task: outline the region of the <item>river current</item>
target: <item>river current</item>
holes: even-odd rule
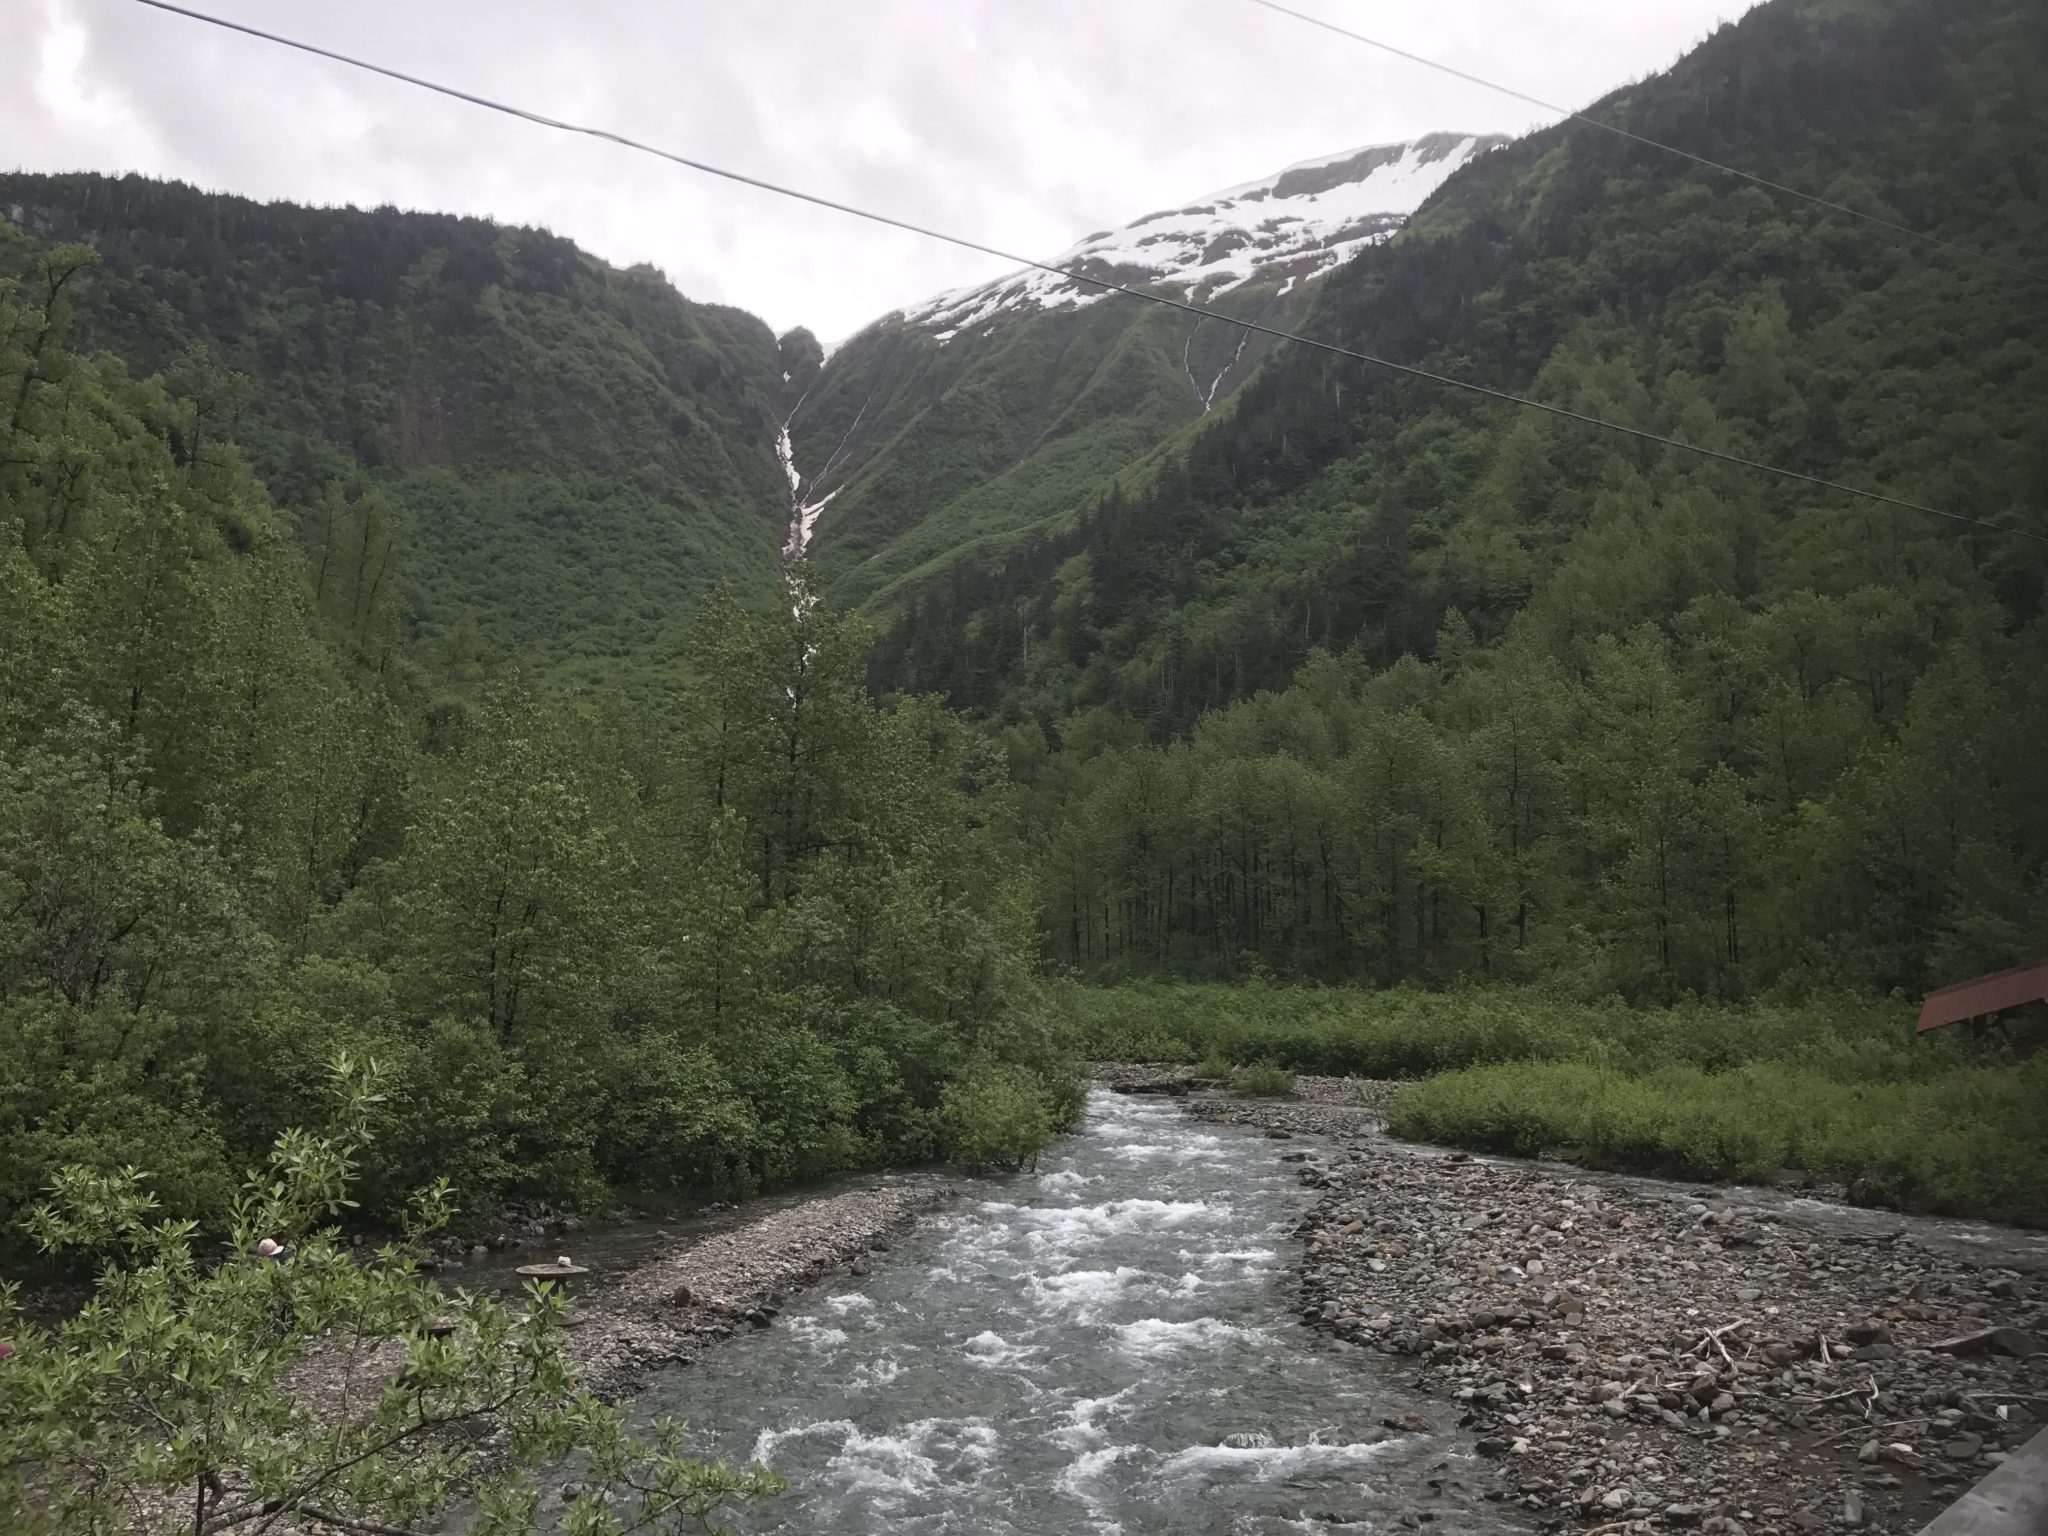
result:
[[[689,1420],[698,1454],[767,1463],[792,1481],[792,1491],[741,1523],[746,1530],[830,1533],[1227,1533],[1232,1536],[1421,1524],[1477,1536],[1519,1528],[1481,1494],[1494,1480],[1442,1403],[1404,1384],[1397,1365],[1303,1328],[1290,1310],[1286,1268],[1291,1232],[1310,1202],[1278,1142],[1246,1129],[1191,1122],[1168,1103],[1095,1092],[1080,1132],[1059,1142],[1033,1173],[981,1184],[875,1259],[873,1272],[804,1292],[768,1332],[741,1338],[652,1383],[635,1408]],[[1435,1433],[1394,1433],[1382,1419],[1417,1414],[1440,1426]]]

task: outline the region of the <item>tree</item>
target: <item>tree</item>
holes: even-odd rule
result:
[[[15,1349],[0,1364],[0,1526],[17,1535],[271,1532],[310,1520],[370,1536],[426,1531],[453,1497],[473,1492],[482,1514],[474,1529],[500,1536],[537,1529],[542,1508],[536,1472],[575,1453],[587,1457],[582,1490],[561,1509],[562,1528],[592,1536],[712,1529],[726,1505],[761,1502],[784,1485],[770,1471],[688,1459],[678,1423],[658,1422],[644,1439],[627,1433],[619,1414],[579,1388],[565,1346],[566,1299],[553,1285],[533,1283],[515,1306],[464,1293],[449,1297],[416,1270],[410,1251],[453,1211],[445,1182],[420,1191],[408,1214],[405,1238],[361,1264],[327,1224],[346,1210],[378,1101],[376,1067],[341,1058],[331,1066],[338,1114],[329,1132],[286,1131],[236,1202],[227,1259],[214,1265],[200,1255],[195,1222],[161,1218],[139,1172],[67,1167],[29,1225],[44,1250],[92,1252],[104,1262],[92,1301],[52,1331],[10,1318]],[[259,1257],[262,1238],[283,1239],[282,1257]],[[15,1288],[0,1286],[0,1317],[14,1312]]]

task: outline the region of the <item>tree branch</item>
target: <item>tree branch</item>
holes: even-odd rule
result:
[[[515,1401],[527,1384],[514,1385],[503,1397],[462,1411],[437,1417],[423,1414],[421,1419],[353,1456],[320,1470],[290,1493],[273,1500],[254,1500],[234,1509],[217,1514],[205,1527],[204,1536],[234,1528],[267,1515],[264,1530],[286,1515],[306,1513],[304,1501],[341,1474],[358,1465],[397,1448],[424,1432],[496,1414]]]
[[[347,1531],[363,1533],[367,1536],[418,1536],[418,1531],[339,1515],[322,1509],[306,1506],[298,1512],[304,1516]]]

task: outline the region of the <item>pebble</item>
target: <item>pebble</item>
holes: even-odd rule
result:
[[[1504,1165],[1395,1148],[1339,1093],[1322,1102],[1242,1101],[1192,1095],[1177,1102],[1196,1117],[1328,1138],[1299,1168],[1314,1202],[1297,1229],[1301,1317],[1347,1343],[1401,1359],[1455,1408],[1480,1453],[1498,1458],[1504,1499],[1548,1520],[1750,1536],[1836,1529],[1914,1533],[2048,1417],[2048,1357],[2027,1347],[2048,1332],[2048,1278],[1921,1248],[1897,1231],[1866,1236],[1730,1203],[1716,1190],[1688,1199],[1594,1183],[1567,1165]]]
[[[869,1254],[887,1251],[887,1238],[910,1227],[922,1213],[950,1197],[950,1187],[938,1182],[908,1181],[809,1201],[779,1210],[734,1231],[709,1236],[632,1271],[613,1287],[596,1292],[586,1305],[584,1322],[571,1336],[571,1356],[585,1385],[601,1397],[617,1397],[634,1388],[649,1369],[694,1357],[706,1344],[729,1336],[739,1327],[768,1328],[778,1316],[787,1293],[835,1273],[866,1274]]]

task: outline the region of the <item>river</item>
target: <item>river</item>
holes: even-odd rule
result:
[[[1383,1526],[1410,1514],[1463,1534],[1521,1530],[1481,1494],[1494,1481],[1444,1404],[1405,1385],[1398,1365],[1301,1327],[1290,1309],[1286,1254],[1308,1198],[1282,1154],[1294,1146],[1243,1128],[1198,1124],[1167,1103],[1095,1092],[1080,1131],[1055,1146],[1035,1173],[983,1184],[876,1259],[873,1272],[805,1292],[770,1330],[734,1342],[652,1382],[634,1411],[687,1418],[701,1454],[768,1463],[795,1486],[741,1526],[752,1531],[871,1533],[1217,1532],[1238,1536],[1328,1529],[1331,1519]],[[1416,1414],[1441,1427],[1435,1433],[1393,1433],[1381,1419]]]

